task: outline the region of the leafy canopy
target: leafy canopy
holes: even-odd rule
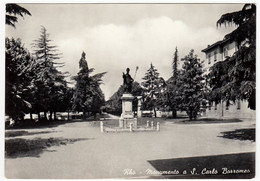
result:
[[[92,74],[94,70],[93,68],[89,68],[87,62],[86,58],[86,54],[84,51],[79,62],[79,67],[80,69],[77,76],[72,77],[76,82],[75,90],[73,96],[73,107],[72,107],[74,111],[83,111],[85,117],[85,112],[90,112],[94,113],[99,112],[101,107],[105,102],[104,95],[101,89],[100,90],[100,85],[102,82],[102,77],[107,73],[105,72],[99,73],[92,76],[91,77],[91,72]]]
[[[203,75],[202,62],[198,59],[197,55],[194,55],[194,50],[191,50],[189,54],[183,58],[184,63],[177,82],[178,90],[177,96],[178,102],[178,108],[182,111],[186,111],[190,119],[190,120],[195,119],[197,118],[197,114],[202,110],[202,107],[205,103],[205,93],[206,89],[205,84],[205,79]]]
[[[211,68],[209,73],[208,80],[209,84],[212,89],[211,96],[212,101],[220,102],[220,100],[226,100],[227,102],[231,101],[235,102],[237,100],[244,100],[248,101],[248,108],[255,109],[256,77],[256,6],[253,4],[245,4],[242,10],[235,12],[224,14],[217,22],[217,26],[226,25],[231,25],[233,24],[237,26],[235,30],[225,36],[225,40],[226,39],[237,42],[238,50],[233,55],[222,62],[218,62]]]
[[[156,117],[156,110],[159,106],[158,102],[162,92],[166,84],[163,78],[159,76],[158,70],[151,64],[150,67],[145,74],[144,78],[143,76],[143,81],[141,84],[141,85],[143,89],[143,103],[141,107],[142,110],[153,110]]]
[[[10,3],[6,4],[6,24],[11,26],[15,28],[15,23],[19,22],[18,21],[17,15],[22,16],[20,17],[24,17],[24,15],[29,15],[31,16],[30,12],[24,8],[16,4],[15,4]]]

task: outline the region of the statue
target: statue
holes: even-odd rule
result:
[[[130,74],[129,73],[130,69],[128,67],[126,70],[126,75],[123,71],[123,81],[124,79],[123,83],[124,89],[124,93],[131,93],[132,91],[132,82],[134,81]]]

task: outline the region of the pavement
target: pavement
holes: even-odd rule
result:
[[[5,158],[5,174],[7,178],[18,179],[82,179],[105,178],[148,178],[155,175],[149,175],[147,171],[157,171],[148,161],[153,160],[193,157],[219,155],[239,153],[255,152],[255,142],[229,139],[219,137],[222,132],[245,128],[252,128],[256,126],[254,121],[247,120],[242,122],[228,123],[204,124],[177,124],[167,121],[162,124],[160,132],[112,133],[101,133],[99,127],[90,122],[73,122],[60,125],[56,127],[33,129],[21,129],[30,133],[37,132],[44,132],[41,134],[36,134],[13,137],[9,137],[5,139],[14,139],[21,138],[25,139],[46,138],[67,138],[65,139],[91,138],[70,144],[50,147],[38,157]],[[7,130],[7,132],[16,131],[22,131],[19,129],[14,130]]]

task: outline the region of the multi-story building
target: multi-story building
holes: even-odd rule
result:
[[[235,118],[240,118],[255,119],[256,114],[255,111],[248,108],[248,104],[247,101],[238,100],[235,102],[231,102],[229,106],[226,105],[228,104],[224,101],[218,104],[214,103],[209,103],[207,110],[206,108],[205,116],[208,117],[226,118],[230,117]],[[206,61],[204,61],[204,67],[206,72],[204,73],[209,73],[209,71],[210,67],[214,65],[217,62],[225,60],[226,58],[231,56],[237,51],[238,47],[236,42],[228,39],[224,39],[226,40],[219,41],[211,45],[207,45],[209,46],[201,51],[204,52],[206,56]]]

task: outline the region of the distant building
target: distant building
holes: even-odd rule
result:
[[[224,101],[218,104],[214,103],[209,103],[207,108],[205,114],[206,117],[229,118],[229,117],[236,118],[242,118],[255,119],[256,114],[255,111],[248,108],[248,103],[247,101],[237,100],[235,103],[231,102],[229,106],[226,105],[228,104]],[[201,51],[204,52],[206,56],[206,60],[204,63],[204,67],[207,75],[209,72],[210,67],[214,65],[217,62],[225,60],[227,57],[231,57],[238,49],[237,43],[228,39],[224,39],[226,40],[219,41],[211,45],[207,45],[209,46]]]

